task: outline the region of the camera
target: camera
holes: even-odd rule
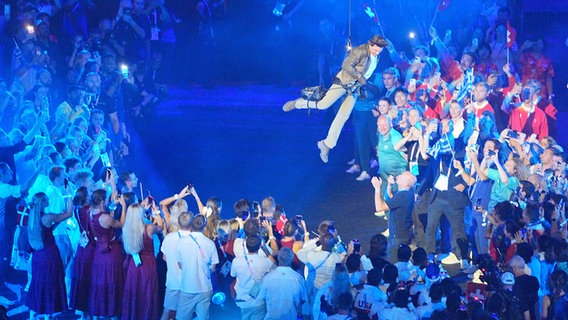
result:
[[[295,218],[297,224],[300,225],[303,219],[302,215],[296,215]]]
[[[331,223],[328,227],[328,232],[332,234],[335,234],[336,230],[335,226],[334,225],[332,221],[332,225]]]
[[[264,216],[260,216],[259,219],[261,224],[265,222],[266,220],[267,222],[267,218]]]
[[[519,137],[519,133],[515,131],[511,130],[510,129],[507,133],[507,137],[514,139],[520,138]]]
[[[359,253],[360,251],[360,243],[358,239],[354,239],[352,240],[354,249],[353,252],[355,253]]]
[[[489,156],[493,156],[497,153],[493,150],[489,150],[488,153]]]
[[[129,69],[127,65],[123,64],[120,67],[121,73],[124,78],[127,79],[129,74]]]
[[[482,198],[480,197],[479,196],[476,200],[476,201],[474,209],[477,211],[481,211],[482,207],[481,209],[481,202]]]
[[[531,93],[531,92],[530,88],[524,88],[522,92],[522,96],[523,100],[527,100],[530,99]]]
[[[248,219],[250,215],[250,212],[248,211],[242,211],[241,214],[241,218],[243,221]]]
[[[253,217],[258,217],[260,213],[260,203],[257,201],[253,201]]]

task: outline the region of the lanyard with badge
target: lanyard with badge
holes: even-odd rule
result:
[[[257,297],[260,290],[261,282],[256,280],[254,277],[254,271],[251,266],[248,257],[247,251],[245,247],[244,241],[242,242],[244,257],[249,271],[251,275],[252,280],[254,281],[254,286],[250,289],[249,294],[254,300]]]
[[[435,188],[440,191],[447,191],[448,189],[449,181],[449,177],[454,158],[454,152],[450,145],[450,151],[452,156],[450,160],[448,165],[447,174],[443,174],[443,159],[440,159],[440,172],[439,176],[434,185],[434,189]]]
[[[223,254],[225,261],[220,270],[221,275],[224,277],[226,277],[229,273],[231,269],[232,263],[228,260],[227,255],[220,240],[217,237],[217,244],[218,244],[220,249]]]
[[[197,245],[201,255],[205,263],[206,256],[202,248],[193,235],[189,234],[189,236],[196,244]],[[210,272],[206,272],[208,277],[209,279],[210,277]],[[209,263],[206,264],[209,265]]]

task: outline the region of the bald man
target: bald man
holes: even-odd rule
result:
[[[412,228],[413,222],[412,217],[412,213],[414,206],[414,190],[413,188],[416,183],[416,177],[409,171],[405,171],[393,179],[392,175],[389,179],[387,188],[388,198],[380,191],[383,181],[377,177],[373,177],[371,181],[375,190],[375,209],[377,212],[384,211],[390,211],[388,223],[389,230],[388,253],[388,258],[391,263],[395,263],[398,249],[401,244],[409,244],[412,236]],[[394,194],[392,189],[394,182],[398,186],[398,190]]]

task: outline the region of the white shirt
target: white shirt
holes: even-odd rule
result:
[[[236,238],[233,244],[233,248],[234,256],[237,257],[244,257],[244,252],[248,252],[245,245],[245,239],[241,238]],[[267,257],[265,252],[263,251],[265,250],[259,250],[258,254],[263,257]]]
[[[178,241],[180,238],[187,237],[190,233],[190,231],[182,230],[177,231],[179,232],[168,233],[164,239],[161,247],[161,251],[166,259],[167,268],[166,281],[166,287],[171,290],[180,290],[181,286],[181,282],[182,274],[176,259],[175,258],[175,254]]]
[[[49,206],[45,208],[45,213],[60,214],[64,213],[66,207],[66,203],[62,193],[61,189],[51,184],[47,187],[45,192],[48,198],[49,202]],[[64,235],[68,234],[67,225],[67,220],[57,225],[57,226],[53,231],[53,235]]]
[[[314,282],[314,286],[319,290],[323,285],[332,280],[332,276],[336,263],[341,263],[345,254],[331,253],[326,251],[322,251],[321,248],[316,246],[317,239],[313,239],[306,242],[303,247],[297,252],[297,256],[300,261],[305,264],[310,263],[316,270],[316,274]],[[305,272],[306,278],[308,273],[308,267],[306,267]]]
[[[176,247],[175,258],[181,265],[181,269],[182,273],[180,290],[186,293],[194,294],[212,291],[211,274],[211,268],[220,262],[214,242],[208,238],[204,236],[202,232],[191,232],[189,236],[184,238],[179,239]]]
[[[371,311],[374,306],[374,310],[382,310],[385,306],[387,299],[387,295],[377,287],[369,285],[364,285],[362,289],[359,290],[356,297],[355,296],[354,307],[355,309],[361,312],[365,312],[371,316]]]
[[[51,185],[51,182],[47,176],[43,174],[39,174],[38,176],[28,191],[27,203],[31,203],[34,195],[39,192],[46,192],[48,186]]]
[[[419,319],[418,315],[416,311],[409,311],[408,309],[404,308],[399,308],[393,307],[391,308],[386,308],[377,313],[379,314],[378,315],[379,319],[400,320],[417,320]]]
[[[255,285],[256,283],[260,284],[265,275],[276,268],[276,266],[269,258],[254,254],[247,253],[248,263],[244,256],[237,257],[233,260],[231,268],[231,276],[237,278],[235,286],[236,296],[236,304],[241,308],[249,308],[263,305],[264,301],[257,296],[255,300],[249,294]]]
[[[446,309],[446,306],[444,302],[438,302],[436,303],[432,303],[421,306],[420,306],[415,310],[417,311],[420,318],[430,318],[433,312],[437,310],[441,310]]]
[[[370,59],[369,63],[368,68],[365,73],[364,76],[365,79],[369,79],[372,75],[374,71],[376,68],[378,60],[378,56],[376,56],[370,55],[369,58]]]
[[[289,267],[278,267],[264,277],[258,297],[265,300],[267,307],[267,312],[264,320],[282,320],[297,319],[297,315],[301,312],[301,306],[303,302],[307,300],[307,296],[305,282],[304,278],[299,274]]]

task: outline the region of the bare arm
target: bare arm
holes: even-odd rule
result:
[[[48,228],[52,226],[53,224],[57,224],[71,217],[73,213],[72,197],[70,195],[66,195],[67,201],[67,206],[64,212],[60,214],[54,214],[50,213],[44,214],[41,220],[42,223],[44,227]]]
[[[204,211],[203,210],[204,206],[197,193],[194,187],[192,187],[189,191],[194,197],[198,206],[198,209],[200,213]]]
[[[380,190],[382,183],[381,179],[377,178],[378,177],[373,177],[371,181],[373,186],[375,190],[375,208],[376,212],[385,211],[386,211],[390,209],[386,203],[384,201],[381,193]]]

